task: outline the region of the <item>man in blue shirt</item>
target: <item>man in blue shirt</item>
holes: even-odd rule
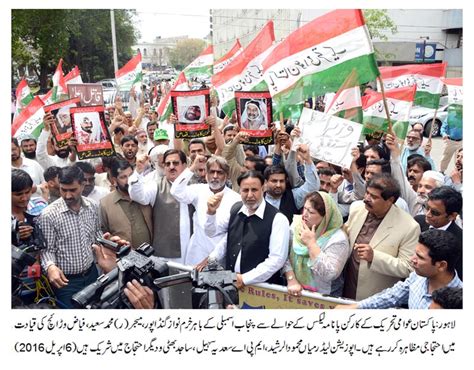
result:
[[[462,132],[462,124],[448,124],[448,116],[442,125],[441,130],[441,134],[443,138],[444,143],[444,147],[442,157],[440,164],[440,171],[444,174],[454,153],[459,149],[462,148],[462,141],[463,137]]]
[[[441,230],[431,229],[420,234],[418,245],[416,247],[415,254],[411,260],[414,270],[405,281],[396,283],[393,287],[384,290],[355,304],[337,306],[337,308],[355,308],[364,309],[393,308],[408,305],[408,309],[428,309],[433,301],[432,296],[432,292],[443,287],[462,287],[462,281],[460,280],[454,267],[456,264],[460,254],[460,246],[454,238],[454,236]]]

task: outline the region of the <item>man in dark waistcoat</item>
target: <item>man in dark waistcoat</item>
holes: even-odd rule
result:
[[[222,240],[210,254],[209,259],[220,261],[224,267],[237,273],[237,287],[241,288],[245,285],[265,282],[277,284],[282,284],[280,270],[288,255],[289,233],[289,222],[285,216],[264,200],[263,193],[264,178],[262,174],[256,171],[250,171],[241,175],[238,180],[242,202],[237,202],[226,217],[216,220],[216,211],[219,206],[221,199],[218,194],[212,196],[208,202],[208,211],[205,229],[207,235],[211,237],[223,233],[227,233],[227,237]]]

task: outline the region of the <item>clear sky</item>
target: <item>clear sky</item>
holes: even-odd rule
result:
[[[158,35],[163,38],[177,36],[187,35],[192,38],[203,38],[208,35],[210,30],[209,13],[209,9],[205,7],[195,8],[165,8],[161,7],[153,9],[137,9],[138,20],[137,27],[141,31],[141,36],[138,42],[152,42]]]

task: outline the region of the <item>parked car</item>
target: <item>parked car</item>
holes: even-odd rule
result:
[[[424,136],[428,137],[431,129],[431,125],[434,125],[432,135],[433,137],[440,136],[441,126],[445,119],[447,118],[449,105],[445,105],[438,108],[436,117],[433,122],[435,109],[417,106],[414,106],[411,110],[409,118],[409,122],[412,127],[416,123],[421,123],[424,128]]]
[[[104,90],[109,89],[116,89],[117,87],[117,85],[115,79],[105,79],[98,82],[101,83]]]
[[[130,98],[130,92],[128,91],[124,91],[110,90],[112,89],[106,90],[104,88],[104,95],[103,93],[104,103],[105,105],[112,104],[114,104],[117,93],[121,98],[122,102],[123,110],[127,112]]]

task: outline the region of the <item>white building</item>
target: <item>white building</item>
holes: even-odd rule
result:
[[[140,51],[142,55],[142,64],[145,69],[161,69],[158,67],[165,67],[169,66],[169,59],[168,50],[176,47],[178,41],[188,39],[188,36],[181,36],[166,38],[162,38],[159,36],[157,36],[152,43],[143,42],[132,46],[132,49],[135,55]]]

